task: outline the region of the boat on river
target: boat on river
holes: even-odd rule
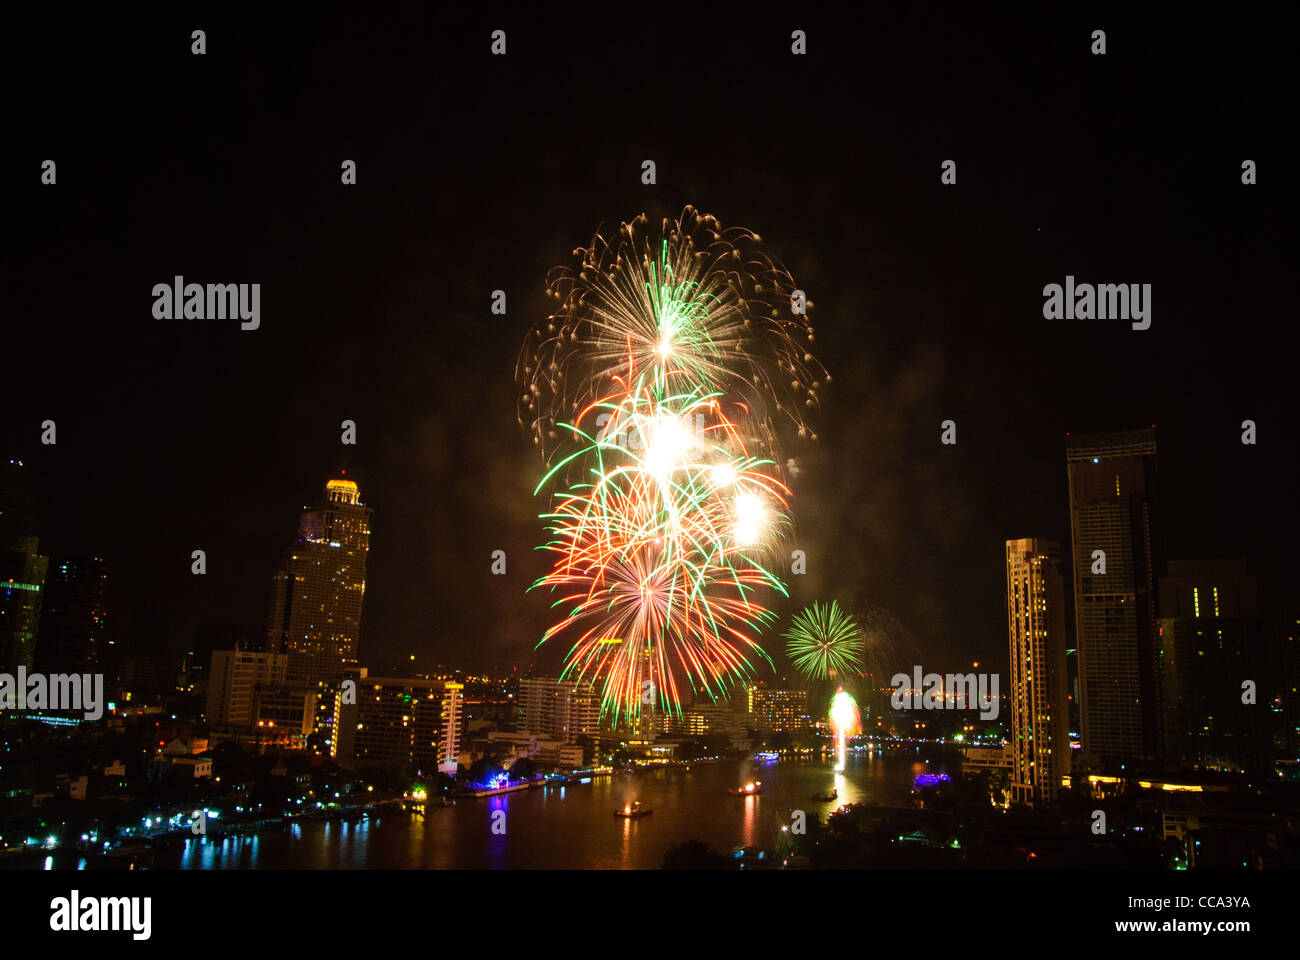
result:
[[[653,809],[643,806],[638,800],[621,808],[614,809],[614,816],[629,819],[635,819],[653,814]]]

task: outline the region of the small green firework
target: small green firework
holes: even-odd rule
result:
[[[796,669],[809,680],[822,681],[833,675],[844,676],[858,672],[861,668],[866,646],[863,633],[850,615],[840,608],[836,600],[826,604],[815,603],[795,616],[790,627],[783,635],[787,639],[786,651]]]

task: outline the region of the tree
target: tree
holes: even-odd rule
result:
[[[510,780],[524,780],[531,779],[536,772],[536,765],[533,760],[526,757],[520,757],[511,765],[508,776]]]
[[[471,783],[480,785],[489,783],[498,778],[503,772],[501,761],[498,757],[485,757],[478,758],[469,768],[469,778]]]
[[[721,755],[727,752],[731,743],[730,735],[721,732],[717,733],[710,733],[705,736],[704,743],[710,755],[717,756]]]
[[[696,760],[706,755],[707,751],[703,744],[696,740],[688,740],[678,744],[674,752],[675,759],[685,761],[691,761]]]
[[[396,795],[403,795],[409,787],[413,778],[410,768],[405,764],[393,762],[369,770],[369,782],[385,793]]]
[[[671,847],[665,852],[662,870],[723,870],[731,868],[728,858],[710,848],[701,840],[692,839]]]
[[[213,761],[213,774],[226,782],[252,779],[255,774],[255,758],[233,741],[224,741],[208,752]]]

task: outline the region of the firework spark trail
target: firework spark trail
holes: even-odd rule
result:
[[[716,220],[691,209],[654,231],[644,215],[621,228],[611,243],[597,234],[590,247],[575,251],[580,267],[552,271],[547,293],[560,302],[559,309],[528,334],[518,362],[520,420],[530,428],[549,468],[536,490],[556,486],[545,520],[552,540],[540,548],[555,555],[554,567],[532,586],[554,590],[564,615],[540,640],[576,633],[562,675],[602,683],[602,712],[639,714],[644,681],[654,683],[654,702],[680,711],[679,670],[692,688],[716,698],[753,673],[750,656],[768,657],[754,637],[775,618],[761,603],[762,594],[786,589],[774,571],[782,537],[788,532],[790,491],[782,481],[778,421],[809,437],[803,412],[817,408],[819,388],[830,379],[808,351],[815,334],[805,315],[792,309],[793,280],[783,267],[759,250],[760,237],[743,230],[723,230]]]
[[[573,459],[589,464],[590,482],[576,484],[560,496],[560,507],[543,518],[561,521],[569,539],[581,542],[587,532],[594,536],[585,553],[595,544],[608,549],[628,549],[645,540],[665,540],[696,551],[712,549],[729,554],[737,547],[758,547],[758,530],[744,531],[733,520],[733,508],[767,511],[769,503],[783,509],[790,490],[770,471],[776,466],[771,461],[748,456],[714,398],[691,393],[663,398],[644,393],[625,395],[617,405],[602,402],[604,426],[594,437],[575,427],[574,432],[588,441],[588,447],[566,458],[539,484],[539,490]],[[785,518],[777,514],[766,527],[774,532]]]
[[[831,378],[811,354],[816,334],[806,316],[791,311],[795,283],[785,268],[761,250],[761,237],[740,228],[724,229],[716,219],[687,207],[679,218],[653,229],[645,215],[622,225],[611,241],[598,234],[589,247],[575,249],[578,268],[556,267],[548,281],[548,295],[560,302],[556,311],[529,333],[518,360],[519,416],[548,460],[565,438],[561,424],[572,417],[627,368],[629,357],[635,367],[685,379],[743,401],[748,412],[745,427],[751,445],[778,459],[775,420],[787,421],[801,436],[813,436],[804,416],[818,407],[818,393]]]
[[[684,566],[647,571],[635,559],[611,563],[598,579],[593,578],[591,593],[570,595],[560,602],[577,602],[570,615],[548,631],[547,638],[571,627],[587,627],[570,650],[564,676],[571,679],[598,678],[602,681],[602,701],[614,714],[638,712],[642,682],[651,677],[661,678],[660,703],[671,708],[682,696],[670,667],[674,662],[682,665],[692,686],[716,697],[726,693],[733,679],[751,676],[752,668],[746,655],[767,656],[744,628],[756,631],[773,616],[748,598],[747,592],[766,583],[760,576],[719,568],[691,573],[708,582],[709,596],[702,596],[697,585],[683,580]],[[734,587],[735,595],[720,595],[725,587]],[[569,584],[582,578],[568,577]]]
[[[749,456],[714,397],[694,392],[666,396],[644,387],[613,402],[601,401],[606,418],[603,431],[594,435],[577,429],[590,446],[573,456],[590,465],[591,480],[558,494],[555,511],[545,515],[554,539],[543,548],[559,555],[553,570],[534,585],[571,590],[555,606],[570,606],[568,615],[544,634],[543,642],[570,628],[583,630],[570,651],[565,676],[603,678],[602,702],[615,713],[636,711],[642,681],[652,676],[660,678],[659,701],[672,709],[681,699],[670,665],[680,663],[692,687],[715,697],[727,691],[730,679],[753,674],[746,653],[766,656],[750,636],[773,618],[752,596],[759,588],[785,589],[768,567],[771,545],[784,524],[789,489],[771,474],[772,462]],[[762,512],[761,523],[745,513],[754,508]]]

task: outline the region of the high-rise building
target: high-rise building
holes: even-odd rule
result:
[[[170,653],[173,630],[170,614],[148,606],[135,611],[128,640],[121,652],[121,683],[124,693],[132,697],[161,695],[173,691],[176,683],[176,661]]]
[[[287,550],[274,579],[267,626],[267,651],[290,654],[289,679],[297,681],[336,681],[357,661],[360,626],[365,587],[365,570],[369,544],[371,509],[361,503],[357,484],[341,477],[327,482],[323,504],[302,514],[296,542]]]
[[[1286,759],[1300,762],[1300,619],[1292,616],[1286,619],[1281,636],[1280,653],[1282,676],[1282,691],[1284,727],[1281,746]]]
[[[1171,765],[1217,770],[1258,769],[1263,763],[1269,729],[1262,687],[1266,671],[1266,655],[1256,580],[1248,572],[1245,559],[1168,563],[1168,575],[1159,580],[1160,614],[1158,633],[1161,657],[1166,750]],[[1243,683],[1254,683],[1257,703],[1243,703]]]
[[[12,540],[6,545],[0,545],[0,666],[11,671],[21,665],[30,669],[33,665],[42,605],[42,594],[49,558],[40,554],[36,536]]]
[[[39,530],[34,501],[24,493],[24,464],[15,459],[0,465],[0,669],[11,671],[20,666],[33,667],[42,606],[43,592],[49,559],[39,552]]]
[[[280,688],[286,686],[287,655],[228,650],[213,652],[207,696],[207,721],[212,726],[252,726],[255,721],[256,696],[259,688]]]
[[[620,717],[617,723],[642,740],[654,740],[658,734],[679,732],[683,709],[691,705],[696,699],[689,672],[678,657],[670,656],[662,658],[648,645],[640,653],[641,666],[640,681],[636,684],[641,700],[638,709],[624,718]]]
[[[716,702],[698,703],[686,709],[680,731],[687,736],[697,737],[724,734],[735,739],[743,739],[755,720],[751,714],[736,710],[731,701],[721,700]]]
[[[333,745],[333,756],[344,766],[395,763],[411,766],[426,775],[435,771],[455,774],[460,751],[463,699],[463,685],[457,682],[420,678],[370,677],[364,667],[357,671],[355,703],[349,704],[340,690],[334,711],[338,719],[338,733]]]
[[[304,750],[315,725],[317,692],[298,686],[274,687],[257,687],[254,696],[253,713],[254,723],[245,736],[236,737],[263,750],[272,747],[283,750]]]
[[[1054,800],[1070,768],[1066,671],[1066,621],[1064,584],[1060,569],[1060,549],[1056,543],[1037,539],[1019,539],[1006,541],[1006,579],[1012,713],[1010,745],[1013,761],[1011,789],[1013,802],[1027,804]]]
[[[807,690],[770,688],[759,685],[752,685],[747,688],[747,712],[752,714],[755,723],[761,729],[776,732],[798,732],[810,727],[811,721]]]
[[[660,678],[660,684],[671,701],[676,703],[681,709],[685,709],[697,702],[707,702],[708,697],[703,695],[697,697],[694,683],[688,670],[679,657],[674,656],[669,658],[667,676]]]
[[[1163,754],[1154,574],[1159,551],[1152,508],[1156,498],[1156,444],[1154,428],[1115,433],[1070,437],[1066,444],[1070,502],[1076,638],[1079,661],[1079,705],[1082,751],[1096,761],[1155,761]]]
[[[64,559],[52,565],[47,572],[35,662],[44,673],[100,673],[108,661],[106,596],[107,582],[106,564],[101,558]]]
[[[1078,664],[1079,660],[1077,647],[1071,647],[1066,650],[1066,658],[1069,737],[1072,749],[1080,749],[1081,745],[1079,707],[1079,681]]]
[[[181,654],[177,662],[176,690],[203,696],[207,689],[209,670],[213,653],[219,650],[240,650],[254,652],[265,652],[265,627],[246,626],[220,616],[214,617],[209,616],[198,622],[189,640],[181,649]]]
[[[287,682],[288,655],[239,650],[217,650],[211,654],[210,681],[207,688],[207,721],[216,739],[230,739],[261,750],[271,747],[282,749],[304,749],[315,722],[317,694],[315,690]]]
[[[553,677],[530,677],[521,679],[519,685],[519,702],[523,713],[522,729],[527,732],[571,741],[580,736],[595,735],[599,732],[600,714],[600,697],[592,681],[559,680]]]

